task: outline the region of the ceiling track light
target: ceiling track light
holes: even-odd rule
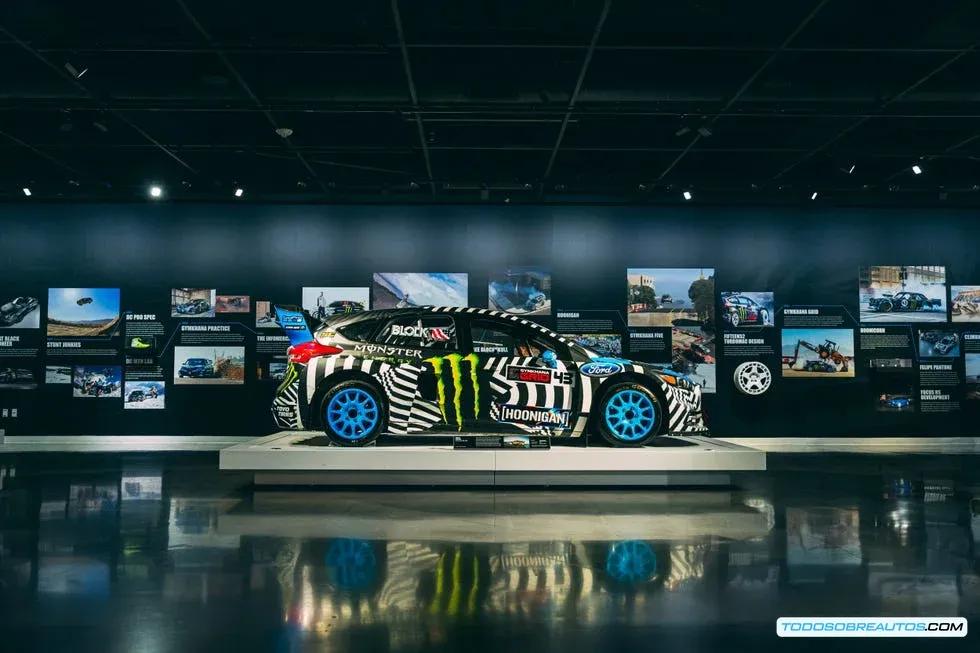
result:
[[[917,164],[913,165],[911,169],[914,174],[918,175],[922,174],[922,168]]]
[[[853,174],[856,167],[855,163],[854,165],[853,163],[849,168],[847,172],[849,174]]]
[[[685,190],[682,195],[685,200],[688,201],[692,199],[692,193],[689,191]]]
[[[811,196],[810,199],[811,201],[816,200],[818,196],[818,192],[816,191],[814,191]]]
[[[150,187],[149,192],[149,196],[156,199],[161,198],[163,194],[163,189],[159,186],[155,185]]]
[[[27,197],[31,197],[32,196],[32,192],[30,188],[28,187],[23,187],[22,190],[23,194]]]
[[[244,194],[244,190],[243,189],[239,187],[240,188],[236,188],[234,192],[234,196],[237,198],[241,198]]]

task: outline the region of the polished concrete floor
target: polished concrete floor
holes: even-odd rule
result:
[[[219,651],[466,651],[471,652],[796,650],[980,650],[980,457],[770,456],[770,472],[740,475],[734,490],[398,491],[254,491],[246,476],[218,472],[216,454],[121,456],[43,454],[0,457],[0,651],[160,652]],[[779,640],[774,633],[778,616],[966,616],[977,631],[961,640]]]

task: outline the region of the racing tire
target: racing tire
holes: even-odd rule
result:
[[[322,399],[320,413],[322,427],[326,436],[332,444],[345,447],[360,447],[374,442],[384,431],[387,421],[387,407],[381,392],[374,386],[366,382],[354,380],[340,383],[329,390]]]
[[[641,447],[655,439],[660,433],[664,420],[665,403],[655,393],[646,386],[631,382],[613,385],[599,403],[596,419],[597,428],[604,440],[614,447]]]
[[[732,328],[736,328],[740,325],[740,320],[739,316],[735,313],[731,313],[729,316],[729,323]]]
[[[881,312],[890,312],[893,310],[893,306],[892,302],[888,301],[884,301],[879,304],[878,310]]]

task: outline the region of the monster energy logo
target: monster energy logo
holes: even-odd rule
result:
[[[295,364],[289,362],[284,379],[277,389],[277,394],[280,394],[293,383],[299,379],[299,373]]]
[[[469,362],[469,370],[468,379],[472,386],[474,418],[479,418],[479,386],[477,373],[479,361],[479,357],[472,353],[464,357],[458,354],[453,354],[443,357],[435,357],[424,360],[433,366],[433,370],[437,380],[437,396],[440,409],[444,422],[450,424],[446,408],[447,397],[446,382],[444,373],[448,367],[453,387],[453,404],[455,411],[455,418],[458,430],[462,431],[462,401],[463,381],[462,362]]]
[[[747,316],[747,311],[746,307],[742,306],[738,306],[737,308],[737,312],[739,316],[740,320],[745,320]]]

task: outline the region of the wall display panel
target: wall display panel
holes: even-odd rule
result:
[[[0,427],[5,435],[265,435],[277,429],[269,407],[287,372],[288,337],[275,323],[275,306],[300,306],[321,315],[430,304],[495,308],[539,324],[602,356],[667,366],[701,384],[711,433],[721,437],[967,436],[980,413],[980,336],[970,324],[980,320],[980,270],[970,246],[978,228],[970,212],[877,210],[814,211],[640,207],[420,207],[210,206],[162,205],[37,205],[0,208],[4,232],[0,255],[6,273],[0,283]],[[269,255],[243,262],[239,252],[259,250]]]

